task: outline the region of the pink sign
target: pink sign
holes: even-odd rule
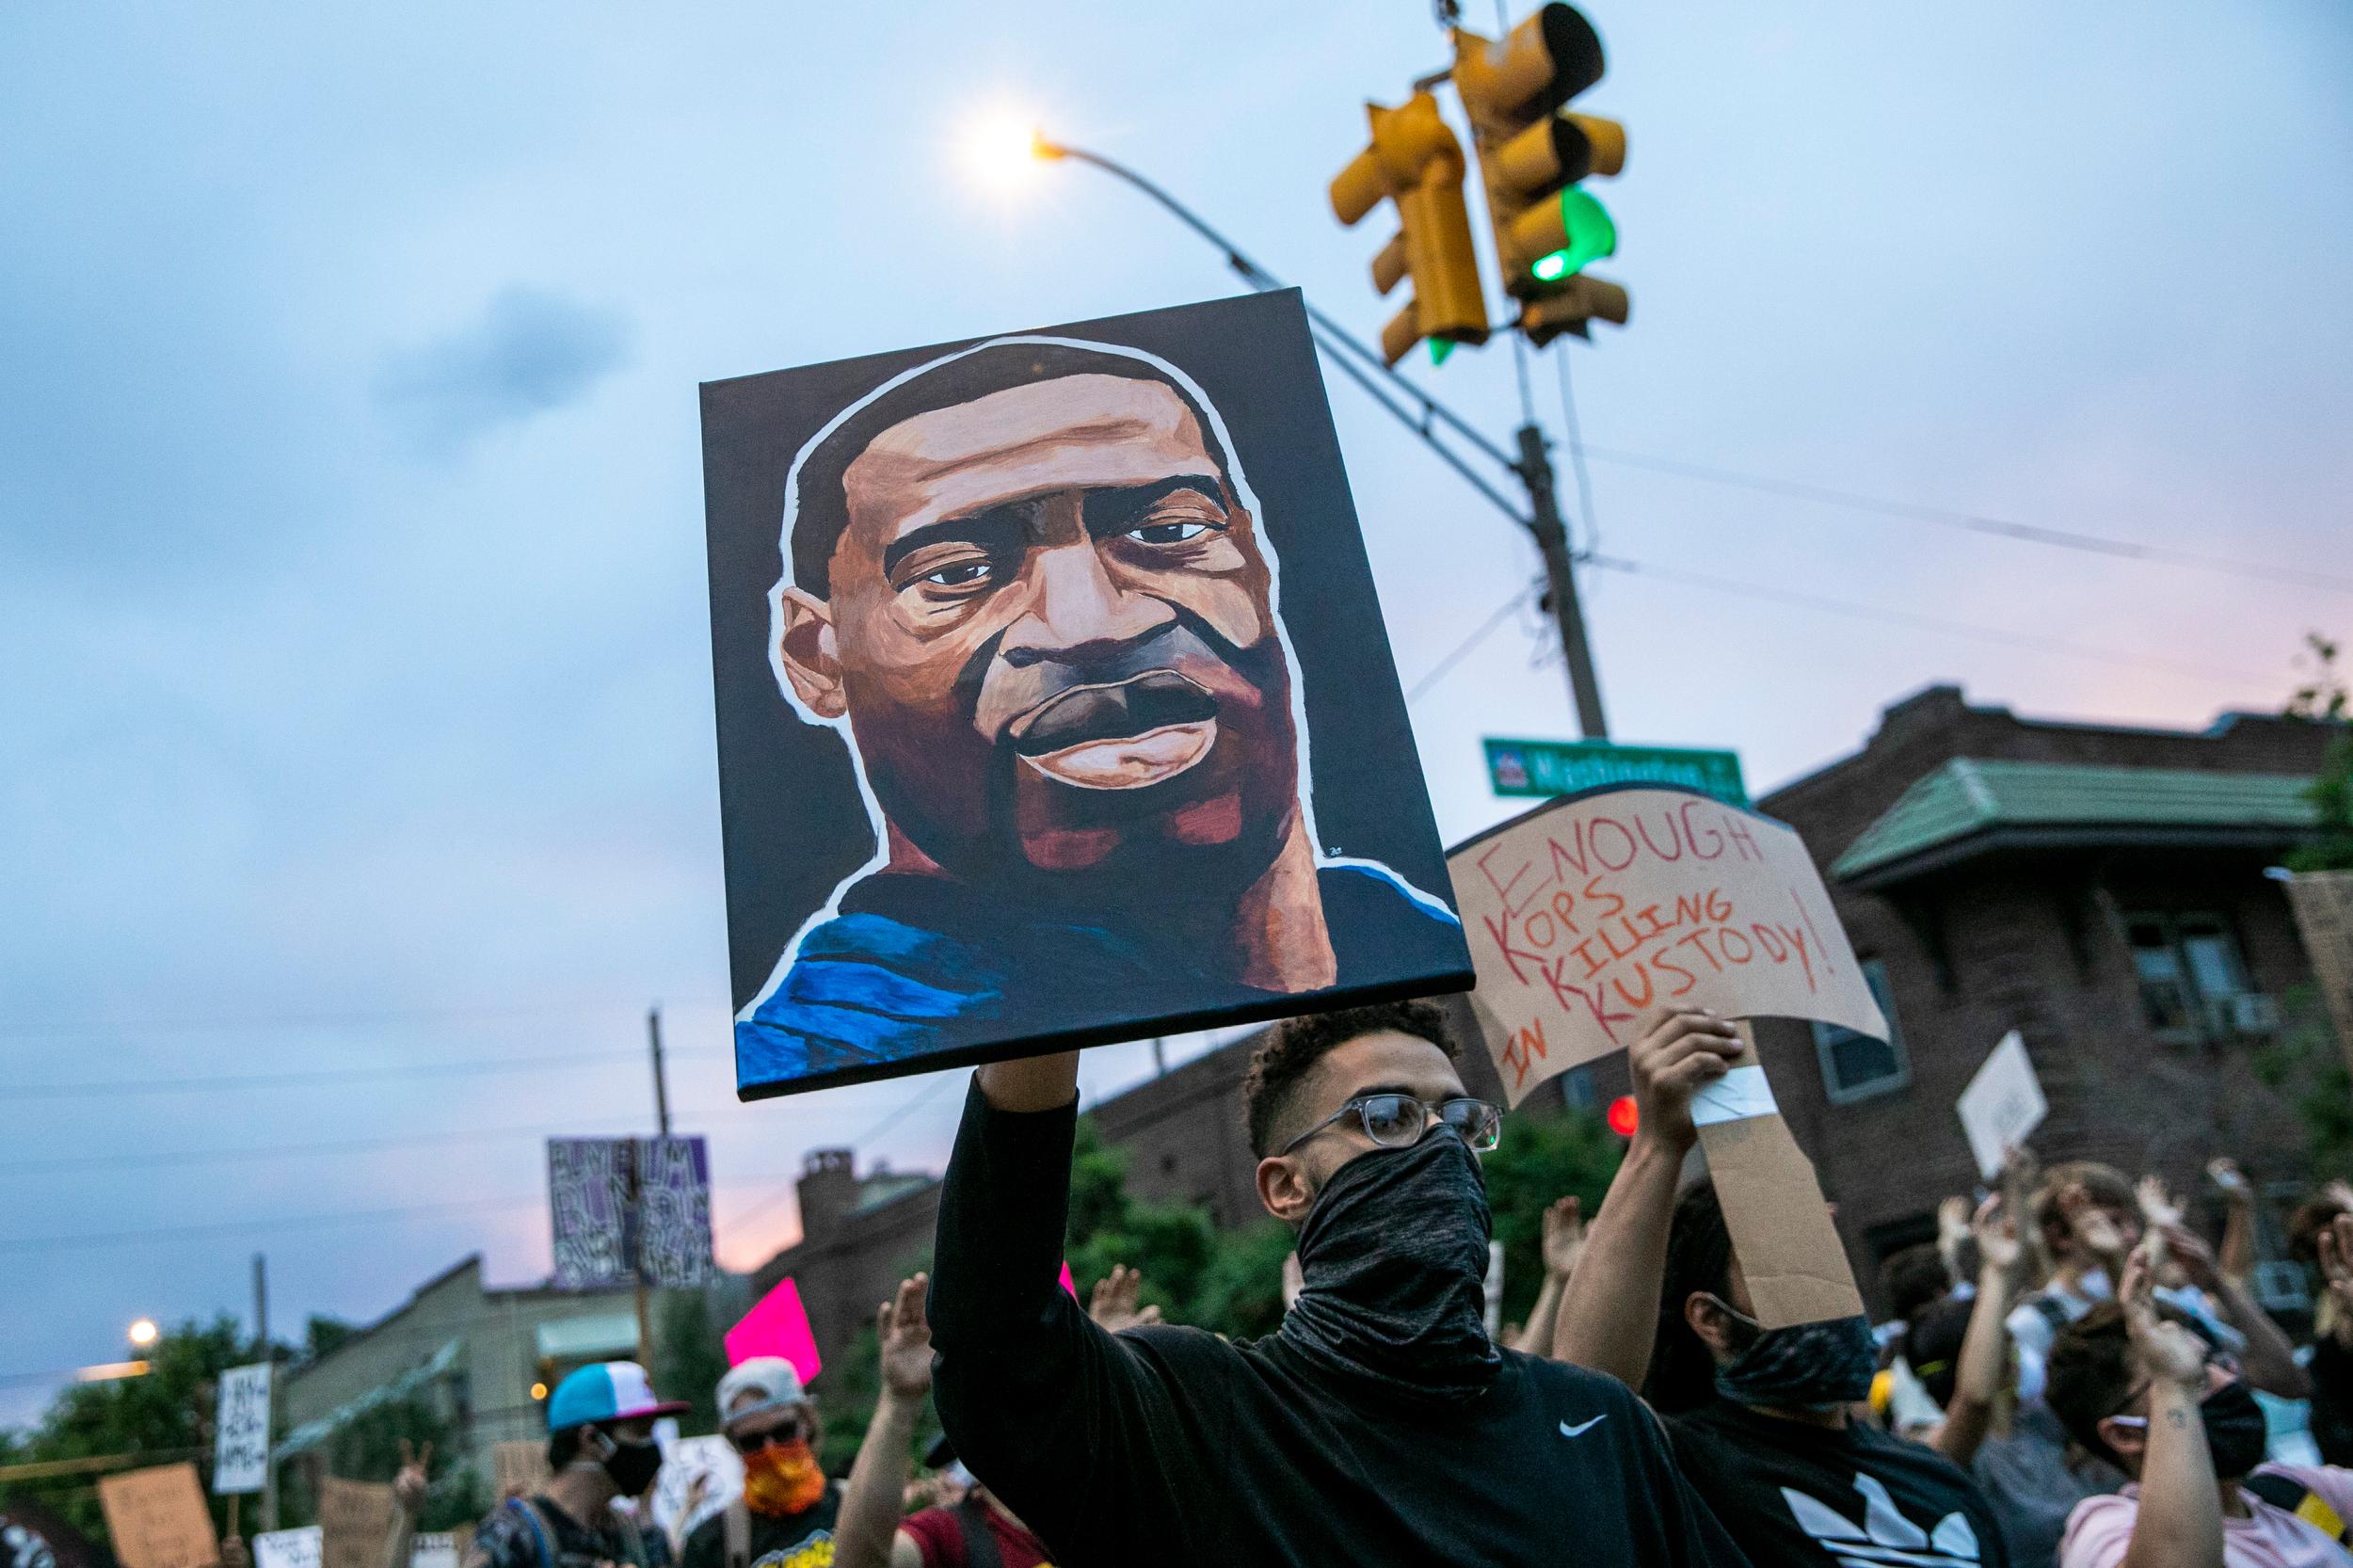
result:
[[[780,1356],[792,1363],[804,1384],[811,1382],[823,1368],[809,1321],[793,1279],[786,1277],[763,1298],[725,1336],[725,1348],[730,1367],[757,1356]]]
[[[1062,1288],[1076,1298],[1075,1281],[1069,1266],[1065,1260],[1061,1267],[1059,1281]]]

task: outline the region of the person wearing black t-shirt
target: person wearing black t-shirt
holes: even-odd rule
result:
[[[744,1461],[744,1494],[690,1531],[680,1555],[682,1568],[824,1568],[840,1554],[856,1560],[854,1533],[844,1516],[843,1487],[825,1477],[814,1452],[823,1435],[821,1419],[792,1362],[781,1357],[750,1357],[731,1368],[716,1387],[724,1434]],[[887,1542],[893,1518],[865,1527],[868,1539]]]
[[[1864,1317],[1769,1330],[1758,1325],[1712,1186],[1703,1181],[1676,1198],[1680,1169],[1696,1138],[1689,1109],[1696,1091],[1720,1079],[1744,1045],[1729,1022],[1703,1010],[1663,1009],[1647,1016],[1629,1058],[1638,1104],[1638,1131],[1588,1237],[1586,1252],[1563,1296],[1553,1350],[1559,1358],[1642,1383],[1644,1395],[1666,1416],[1676,1457],[1690,1484],[1757,1564],[1827,1568],[1845,1561],[1899,1562],[1910,1568],[2009,1568],[1997,1524],[1981,1493],[1964,1473],[1925,1448],[1892,1437],[1852,1417],[1852,1406],[1867,1397],[1876,1352]]]
[[[1495,1346],[1482,1323],[1491,1221],[1477,1151],[1495,1146],[1499,1112],[1465,1095],[1443,1016],[1429,1003],[1402,1003],[1292,1019],[1273,1029],[1251,1064],[1244,1090],[1259,1196],[1271,1214],[1296,1226],[1305,1288],[1276,1335],[1242,1345],[1191,1328],[1151,1324],[1106,1334],[1057,1283],[1067,1221],[1078,1061],[1069,1054],[980,1068],[942,1189],[929,1317],[937,1355],[934,1396],[943,1426],[966,1465],[1038,1533],[1058,1562],[1080,1564],[1742,1564],[1746,1560],[1677,1475],[1659,1425],[1621,1383]]]

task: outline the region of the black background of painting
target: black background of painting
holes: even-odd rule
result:
[[[1041,329],[1039,333],[1130,346],[1160,356],[1191,376],[1224,420],[1279,562],[1278,603],[1305,690],[1316,818],[1326,853],[1373,858],[1451,906],[1450,886],[1300,296],[1291,289]],[[769,659],[767,593],[783,569],[780,536],[786,477],[799,447],[840,409],[899,373],[984,338],[708,383],[701,387],[712,620],[733,1004],[738,1011],[762,987],[796,930],[873,851],[873,840],[840,736],[803,722],[778,690]],[[1220,1009],[1175,1018],[1038,1019],[1028,1044],[1114,1041],[1246,1020]],[[1396,974],[1395,984],[1317,996],[1313,1005],[1464,989],[1471,981],[1466,949],[1457,969]],[[783,1086],[745,1086],[747,1096],[927,1070],[978,1058],[960,1051]]]

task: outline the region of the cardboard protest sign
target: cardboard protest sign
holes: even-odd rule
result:
[[[111,1568],[110,1560],[86,1537],[45,1507],[21,1496],[11,1496],[0,1503],[0,1568]]]
[[[492,1449],[494,1485],[501,1499],[515,1496],[527,1496],[536,1492],[550,1478],[545,1444],[529,1440],[508,1440],[496,1443]]]
[[[718,1512],[744,1492],[744,1468],[741,1457],[725,1436],[712,1435],[675,1439],[664,1445],[664,1460],[651,1498],[652,1520],[673,1539],[681,1541],[702,1521]]]
[[[750,1097],[1276,1016],[1355,1001],[1464,988],[1470,969],[1300,296],[1286,291],[706,384],[703,413],[712,617],[739,1094]]]
[[[1512,1104],[1549,1077],[1631,1044],[1636,1020],[1645,1010],[1669,1003],[1710,1008],[1730,1018],[1772,1016],[1822,1020],[1883,1038],[1887,1026],[1838,925],[1817,868],[1798,834],[1787,825],[1692,792],[1664,786],[1622,786],[1586,792],[1533,809],[1449,851],[1449,863],[1479,977],[1475,1003]]]
[[[1999,1172],[2009,1147],[2021,1144],[2047,1114],[2048,1105],[2019,1031],[2011,1030],[1999,1041],[1957,1101],[1957,1110],[1981,1176],[1991,1181]]]
[[[2353,1065],[2353,872],[2297,872],[2287,883],[2292,910],[2319,989],[2346,1061]]]
[[[269,1461],[271,1405],[271,1365],[264,1363],[224,1370],[219,1379],[216,1405],[216,1444],[213,1487],[215,1494],[251,1494],[264,1490]]]
[[[100,1477],[96,1486],[115,1554],[123,1568],[211,1568],[218,1560],[217,1541],[195,1464],[186,1462]]]
[[[564,1288],[587,1288],[639,1281],[656,1287],[696,1287],[707,1282],[712,1272],[708,1148],[701,1136],[637,1139],[550,1139],[548,1145],[550,1196],[556,1283]]]
[[[321,1478],[317,1514],[322,1534],[322,1568],[381,1568],[398,1504],[390,1484],[358,1481],[331,1476]]]
[[[1887,1029],[1802,840],[1788,825],[1689,790],[1641,785],[1603,788],[1545,805],[1454,849],[1448,857],[1480,978],[1472,1005],[1513,1104],[1558,1073],[1631,1044],[1641,1016],[1669,1002],[1711,1009],[1727,1017],[1785,1016],[1828,1022],[1883,1038]],[[1693,1117],[1758,1320],[1769,1327],[1854,1315],[1864,1308],[1814,1170],[1782,1118],[1752,1037],[1749,1050],[1694,1102]]]
[[[473,1535],[471,1527],[461,1527],[452,1531],[418,1532],[412,1537],[409,1568],[458,1568]]]
[[[813,1333],[794,1280],[789,1276],[781,1280],[726,1334],[724,1343],[730,1367],[757,1356],[780,1356],[792,1363],[805,1385],[823,1369]]]
[[[254,1568],[322,1568],[322,1533],[318,1525],[299,1528],[264,1532],[255,1535],[250,1542]]]

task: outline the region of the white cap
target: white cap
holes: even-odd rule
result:
[[[736,1419],[807,1401],[808,1395],[793,1364],[782,1357],[752,1357],[732,1368],[717,1384],[716,1401],[723,1426],[731,1426]]]

